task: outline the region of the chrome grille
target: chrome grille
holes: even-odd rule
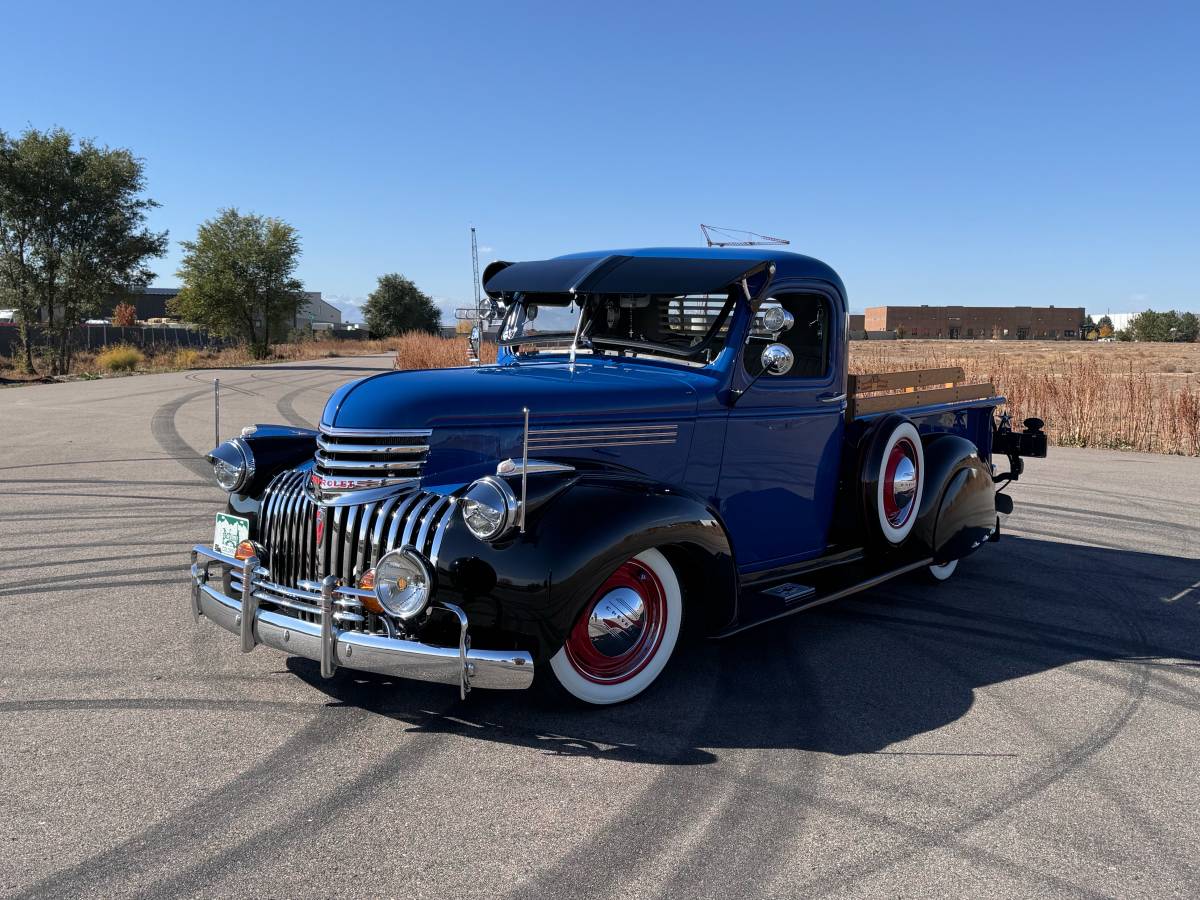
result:
[[[318,507],[304,488],[310,474],[303,470],[282,472],[268,484],[261,506],[259,541],[267,551],[264,562],[273,585],[292,590],[305,588],[304,582],[314,583],[330,573],[352,586],[358,574],[371,567],[388,550],[411,545],[436,566],[439,547],[458,502],[458,497],[417,490],[395,494],[382,500],[355,505]],[[316,536],[318,511],[322,509],[325,519],[323,538],[319,545]]]
[[[420,477],[429,449],[430,430],[359,430],[323,427],[317,438],[317,450],[315,454],[315,472],[324,478],[343,479],[381,478],[393,482],[402,482]]]

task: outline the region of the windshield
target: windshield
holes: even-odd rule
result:
[[[736,294],[732,291],[719,294],[685,295],[624,295],[594,294],[578,299],[585,311],[583,325],[579,329],[578,350],[629,356],[664,356],[676,360],[702,364],[710,363],[724,346]],[[551,306],[520,298],[510,306],[501,327],[500,340],[501,344],[570,344],[578,326],[578,305]]]
[[[550,305],[523,298],[510,305],[502,321],[499,337],[500,343],[505,345],[520,344],[570,343],[577,327],[578,307],[574,302],[563,305]]]

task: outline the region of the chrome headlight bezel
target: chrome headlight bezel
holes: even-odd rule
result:
[[[479,479],[471,484],[464,493],[460,504],[462,520],[470,533],[480,541],[493,542],[503,538],[516,523],[519,503],[512,489],[504,479],[489,475]]]
[[[407,547],[386,552],[374,566],[375,580],[374,589],[376,600],[387,614],[404,621],[411,620],[427,608],[433,593],[433,575],[429,566],[421,555],[411,548]],[[404,578],[404,587],[398,587],[399,578]]]
[[[214,477],[220,487],[230,493],[238,492],[248,486],[255,474],[255,463],[253,454],[248,444],[239,437],[222,443],[207,454],[205,458],[213,467]]]

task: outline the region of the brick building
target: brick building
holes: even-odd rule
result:
[[[900,337],[966,339],[1011,339],[1069,340],[1081,338],[1080,326],[1086,316],[1083,308],[1063,307],[1001,307],[923,306],[885,306],[867,308],[865,315],[866,331],[898,332]]]

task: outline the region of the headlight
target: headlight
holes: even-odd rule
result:
[[[477,539],[487,541],[496,540],[503,536],[516,521],[518,502],[512,490],[506,482],[493,476],[487,476],[476,481],[467,490],[462,501],[462,518],[467,527]]]
[[[387,552],[375,566],[375,595],[380,604],[388,613],[405,620],[413,618],[425,608],[429,601],[431,593],[431,574],[423,559],[414,551],[406,548]]]
[[[215,479],[222,488],[231,493],[245,488],[253,477],[255,469],[254,458],[247,444],[239,438],[222,443],[205,457],[213,466]]]

